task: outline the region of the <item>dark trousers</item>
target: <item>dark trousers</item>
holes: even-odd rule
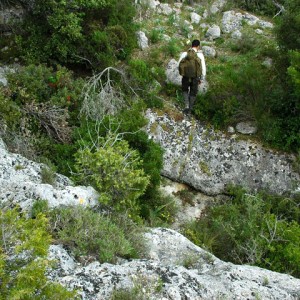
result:
[[[184,77],[183,75],[182,80],[182,92],[188,92],[190,97],[196,97],[198,92],[198,88],[199,80],[198,78],[192,78]]]

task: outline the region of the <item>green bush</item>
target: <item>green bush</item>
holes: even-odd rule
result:
[[[153,81],[153,76],[151,72],[151,70],[148,65],[144,60],[138,59],[134,59],[129,61],[128,65],[129,65],[128,73],[129,73],[132,79],[132,83],[136,90],[142,90],[142,93],[147,93],[147,89],[151,84]]]
[[[21,115],[21,110],[8,95],[5,95],[9,92],[4,89],[4,88],[0,87],[0,119],[2,122],[2,126],[6,126],[10,131],[13,131],[18,129]]]
[[[209,208],[200,220],[186,225],[184,229],[186,236],[197,244],[210,250],[221,259],[241,264],[247,263],[263,267],[275,271],[289,273],[294,276],[300,277],[299,261],[300,253],[299,249],[300,244],[299,233],[300,229],[299,218],[300,211],[298,198],[291,199],[286,197],[269,195],[262,193],[254,195],[248,194],[244,189],[230,188],[229,190],[230,200],[215,206]]]
[[[233,3],[238,7],[248,11],[256,13],[262,15],[275,16],[278,11],[279,10],[272,0],[232,0]],[[279,0],[278,3],[282,5],[284,5],[285,0]]]
[[[51,229],[56,240],[66,246],[76,258],[83,256],[93,256],[101,262],[115,262],[118,257],[134,257],[138,251],[135,251],[135,248],[125,236],[123,229],[115,224],[110,217],[102,215],[87,208],[79,206],[74,207],[58,208],[51,211],[50,215]]]
[[[131,149],[126,141],[120,139],[117,135],[109,134],[104,138],[99,138],[98,145],[94,148],[87,148],[79,150],[76,154],[76,163],[75,165],[77,172],[75,179],[79,182],[85,184],[89,184],[95,187],[100,192],[100,202],[106,205],[111,206],[118,211],[124,211],[129,210],[133,218],[137,218],[139,211],[139,206],[137,202],[138,197],[143,194],[149,182],[149,176],[147,176],[142,168],[142,161],[137,151]]]
[[[174,39],[171,39],[164,48],[163,50],[165,54],[166,57],[170,56],[173,57],[177,57],[179,53],[181,50],[180,46],[178,45],[178,41]]]
[[[49,213],[49,207],[48,202],[47,200],[37,199],[33,204],[33,205],[31,209],[31,218],[37,218],[39,214],[42,214],[47,215],[48,211]]]
[[[57,283],[49,282],[44,274],[52,268],[54,263],[46,259],[48,249],[51,241],[51,237],[48,232],[48,221],[43,214],[36,215],[35,219],[27,219],[19,213],[17,209],[12,209],[8,210],[0,210],[0,225],[2,229],[0,233],[0,299],[56,299],[77,299],[74,292],[68,291]],[[15,259],[10,258],[15,254]]]
[[[46,0],[37,0],[34,5],[29,8],[24,22],[20,27],[21,34],[18,35],[17,42],[25,60],[28,62],[45,62],[65,64],[74,64],[78,66],[96,69],[103,68],[115,64],[117,60],[127,58],[136,44],[135,37],[135,26],[133,20],[135,12],[134,7],[131,1],[104,0],[92,1],[84,0],[68,1]]]

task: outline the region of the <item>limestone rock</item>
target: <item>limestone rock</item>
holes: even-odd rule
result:
[[[213,48],[209,46],[203,46],[202,49],[203,53],[205,56],[214,57],[216,56],[216,50]]]
[[[237,133],[238,132],[244,134],[255,134],[257,132],[257,128],[255,124],[253,122],[247,121],[249,122],[239,122],[236,126]]]
[[[231,33],[231,37],[236,40],[238,40],[242,38],[242,32],[241,34],[240,30],[235,30]]]
[[[205,37],[211,40],[216,40],[214,39],[220,38],[221,34],[221,30],[219,26],[217,25],[211,25],[213,26],[209,27],[205,35]]]
[[[161,14],[169,16],[170,15],[173,13],[173,10],[168,3],[159,3],[161,4],[157,7],[158,13],[162,13]]]
[[[46,166],[42,164],[36,163],[18,154],[10,153],[6,148],[2,140],[0,138],[0,167],[1,171],[0,176],[0,203],[10,205],[8,206],[18,205],[25,210],[29,210],[34,202],[39,199],[47,200],[50,208],[62,205],[72,205],[95,206],[99,203],[97,200],[99,196],[97,192],[91,187],[77,186],[73,186],[71,180],[64,176],[59,174],[55,174],[55,185],[53,186],[49,184],[42,183],[41,169]]]
[[[215,195],[224,193],[228,184],[241,185],[253,191],[264,189],[276,194],[282,194],[288,192],[298,192],[300,189],[300,175],[293,170],[293,162],[297,159],[292,155],[284,154],[265,148],[260,145],[250,141],[244,140],[239,140],[238,137],[233,135],[229,137],[222,133],[214,131],[213,128],[208,128],[196,120],[190,121],[184,118],[182,122],[177,122],[167,115],[159,116],[150,110],[147,110],[147,116],[149,123],[146,129],[150,137],[159,143],[165,151],[164,156],[163,175],[177,182],[185,183],[208,195]]]
[[[269,271],[256,267],[235,265],[231,263],[227,263],[220,260],[206,251],[196,246],[179,233],[170,229],[156,228],[145,234],[147,240],[146,259],[142,259],[127,261],[114,265],[106,263],[93,262],[84,267],[76,264],[63,248],[57,245],[50,248],[49,258],[56,259],[58,265],[57,269],[49,273],[48,277],[53,281],[57,281],[69,288],[79,288],[82,299],[89,300],[99,299],[103,300],[110,299],[114,289],[116,290],[138,288],[140,299],[181,300],[179,299],[207,300],[223,298],[228,299],[275,299],[299,299],[300,291],[300,280],[287,275]]]
[[[141,50],[143,50],[149,47],[148,42],[148,38],[147,38],[145,33],[143,31],[139,31],[136,33],[138,45]]]
[[[197,24],[199,24],[201,20],[201,16],[198,14],[194,12],[192,12],[191,15],[191,22]]]
[[[178,68],[178,61],[174,60],[176,59],[171,59],[167,65],[166,70],[166,81],[175,85],[180,86],[181,84],[181,78],[182,78],[179,73]]]

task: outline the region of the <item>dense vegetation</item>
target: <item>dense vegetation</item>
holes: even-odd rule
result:
[[[299,260],[300,262],[300,211],[299,206],[300,200],[299,196],[295,198],[268,195],[262,192],[258,194],[251,194],[241,188],[229,188],[228,193],[229,199],[217,205],[208,208],[201,219],[185,225],[183,229],[185,233],[192,241],[200,246],[205,248],[224,260],[233,262],[239,264],[248,264],[260,266],[271,270],[290,274],[300,278]]]
[[[17,218],[16,210],[10,213],[3,209],[0,216],[2,227],[16,219],[15,226],[20,222],[25,231],[38,224],[40,231],[44,230],[48,221],[55,230],[50,234],[78,258],[91,255],[100,260],[114,262],[118,256],[135,258],[142,253],[142,246],[136,241],[141,241],[137,225],[165,225],[173,221],[176,208],[173,200],[159,194],[163,150],[141,130],[146,123],[143,113],[147,107],[170,112],[168,102],[183,105],[180,88],[165,84],[165,63],[172,57],[177,58],[187,38],[191,38],[187,25],[182,21],[176,29],[181,36],[164,41],[163,34],[174,36],[175,15],[161,18],[146,18],[148,11],[144,6],[134,7],[131,0],[76,0],[72,1],[52,0],[21,1],[9,0],[1,2],[1,8],[21,3],[26,12],[24,21],[13,25],[13,35],[1,35],[0,46],[2,50],[2,63],[9,64],[18,59],[22,66],[7,75],[9,86],[0,86],[0,133],[9,148],[37,161],[47,163],[51,172],[45,170],[44,177],[49,184],[55,171],[72,177],[75,183],[91,185],[100,192],[100,202],[108,214],[104,216],[95,211],[79,208],[75,210],[60,209],[50,212],[42,200],[38,200],[34,206],[31,219]],[[258,126],[257,138],[269,146],[285,151],[300,152],[300,8],[296,0],[280,0],[275,6],[272,0],[254,1],[231,0],[227,6],[245,9],[268,18],[277,15],[282,4],[284,8],[274,19],[276,29],[267,31],[268,36],[257,36],[244,25],[242,40],[234,41],[225,35],[214,42],[220,53],[216,58],[207,58],[209,92],[199,97],[193,113],[197,119],[204,120],[222,129],[243,120],[254,120]],[[202,220],[185,226],[185,234],[196,243],[207,248],[224,259],[240,263],[249,263],[300,276],[299,263],[299,200],[265,195],[249,195],[245,190],[230,190],[230,201],[209,209]],[[0,291],[5,297],[11,293],[25,293],[28,300],[34,292],[48,295],[49,291],[42,289],[44,277],[40,277],[41,282],[25,292],[18,278],[36,270],[39,265],[42,273],[48,263],[45,259],[35,261],[35,253],[28,262],[20,261],[21,265],[33,266],[31,270],[21,269],[15,279],[12,275],[17,266],[8,264],[6,257],[9,243],[18,243],[21,237],[17,236],[10,242],[2,235],[0,258]],[[151,51],[145,54],[137,53],[135,33],[139,26],[147,28]],[[43,257],[50,241],[50,235],[38,231],[43,252],[36,254]],[[51,286],[63,298],[72,295],[56,286]],[[202,1],[198,12],[202,13],[211,1]],[[80,231],[83,223],[88,225],[88,237]],[[219,14],[208,16],[210,22],[217,21]],[[273,60],[271,65],[263,65],[266,58]],[[204,29],[198,29],[204,36]]]

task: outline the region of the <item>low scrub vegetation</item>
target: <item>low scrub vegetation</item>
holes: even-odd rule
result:
[[[0,133],[10,149],[40,162],[48,161],[49,167],[42,170],[43,183],[55,184],[55,171],[74,178],[75,183],[92,186],[100,192],[99,205],[105,206],[107,215],[83,207],[54,209],[51,213],[43,199],[34,205],[30,220],[14,211],[1,211],[0,219],[2,226],[0,261],[0,299],[17,298],[24,292],[28,300],[35,293],[59,299],[68,299],[72,294],[57,285],[45,285],[44,271],[49,262],[44,259],[51,237],[47,230],[50,221],[51,235],[77,257],[92,256],[101,261],[116,262],[118,257],[138,257],[142,252],[143,244],[138,227],[144,224],[152,226],[167,226],[174,221],[177,208],[172,198],[163,196],[159,191],[163,161],[163,152],[160,146],[151,140],[143,130],[146,123],[144,112],[148,107],[163,111],[165,103],[181,107],[182,101],[180,88],[166,83],[165,67],[170,58],[177,58],[191,36],[187,25],[175,15],[147,22],[148,11],[146,7],[140,7],[144,20],[137,20],[133,1],[100,0],[94,1],[83,0],[65,1],[45,0],[28,1],[7,0],[0,4],[4,8],[20,3],[27,11],[22,23],[12,24],[13,34],[0,41],[1,48],[11,45],[10,62],[18,58],[21,65],[7,75],[9,85],[0,87]],[[244,120],[256,121],[258,128],[257,138],[266,145],[285,151],[300,152],[300,104],[299,6],[296,0],[281,0],[276,3],[285,6],[285,11],[274,19],[275,29],[267,29],[264,36],[258,35],[245,26],[240,40],[234,40],[225,34],[214,42],[218,53],[216,58],[207,57],[207,79],[210,85],[208,92],[198,98],[193,113],[195,118],[224,129]],[[299,260],[300,255],[299,200],[262,194],[253,195],[239,190],[230,190],[230,202],[209,208],[201,220],[186,225],[183,232],[195,243],[208,249],[223,259],[239,263],[248,263],[300,277]],[[226,4],[269,17],[275,15],[279,8],[272,0],[258,1],[233,0]],[[150,39],[150,51],[137,51],[135,31],[141,26],[147,27]],[[8,262],[7,257],[11,254],[17,255],[24,250],[32,252],[29,261]],[[202,15],[212,1],[195,1],[200,4],[198,12]],[[208,22],[220,22],[220,13],[208,15]],[[126,296],[128,291],[115,291],[115,299]],[[206,31],[194,24],[196,31],[204,35]],[[166,41],[165,34],[173,37]],[[191,11],[185,10],[185,18]],[[13,233],[7,236],[5,231]]]
[[[49,224],[47,218],[42,214],[37,214],[34,219],[29,219],[21,215],[17,209],[0,209],[0,224],[1,228],[0,235],[0,300],[13,299],[60,299],[65,300],[70,299],[76,299],[76,292],[69,291],[57,283],[49,282],[45,274],[47,269],[48,271],[56,265],[47,259],[47,254],[51,239],[48,229]]]
[[[250,194],[240,188],[230,188],[229,193],[230,199],[223,203],[210,207],[199,221],[195,221],[185,225],[184,230],[185,234],[196,244],[207,249],[223,260],[233,262],[239,264],[248,264],[255,265],[275,271],[280,272],[287,273],[300,278],[299,260],[300,258],[300,211],[299,207],[300,197],[291,198],[280,196],[268,195],[263,193],[255,194]]]

